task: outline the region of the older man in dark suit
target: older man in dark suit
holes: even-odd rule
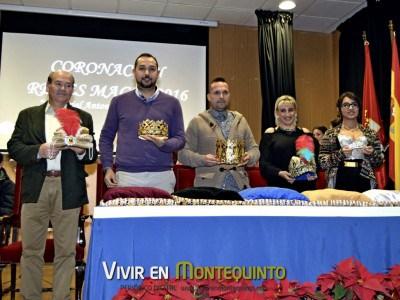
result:
[[[93,163],[97,157],[96,147],[91,151],[72,146],[59,148],[55,147],[52,139],[54,132],[62,126],[54,113],[59,109],[66,108],[76,111],[79,115],[81,126],[89,128],[89,134],[93,136],[93,124],[91,115],[79,109],[73,107],[69,104],[74,88],[74,78],[71,73],[64,71],[50,72],[46,86],[49,100],[42,105],[28,108],[20,112],[11,138],[8,143],[8,149],[10,156],[23,166],[22,193],[22,203],[21,222],[23,251],[21,261],[21,292],[24,299],[34,300],[41,299],[43,255],[49,220],[52,224],[55,244],[55,250],[53,284],[53,299],[70,299],[70,285],[75,263],[75,250],[79,212],[82,205],[88,202],[85,179],[87,175],[84,169],[85,164]]]

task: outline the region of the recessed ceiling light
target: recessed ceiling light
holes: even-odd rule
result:
[[[285,10],[290,10],[295,8],[296,6],[295,2],[290,0],[287,0],[280,2],[279,7],[280,9]]]

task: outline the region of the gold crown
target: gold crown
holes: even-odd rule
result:
[[[292,157],[289,163],[288,170],[292,177],[297,177],[309,172],[310,173],[316,173],[316,164],[315,159],[313,159],[309,162],[302,160],[300,157],[296,156],[292,156]]]
[[[235,139],[221,140],[223,139],[217,139],[216,144],[216,154],[217,160],[218,158],[221,163],[230,164],[237,164],[241,163],[243,157],[245,152],[244,142],[243,140]]]
[[[154,121],[156,120],[153,120],[147,119],[139,123],[138,134],[139,136],[144,135],[153,135],[163,137],[168,137],[168,125],[165,121],[161,120]]]

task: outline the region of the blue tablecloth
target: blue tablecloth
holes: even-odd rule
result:
[[[242,207],[238,206],[212,207],[96,207],[95,211],[85,277],[84,300],[112,299],[121,286],[135,284],[135,280],[117,279],[119,267],[135,266],[142,267],[148,277],[151,266],[168,267],[170,278],[174,277],[176,264],[182,261],[189,261],[195,266],[283,266],[286,270],[287,278],[301,282],[310,281],[315,282],[318,275],[331,271],[335,264],[348,257],[354,257],[361,261],[371,272],[385,272],[389,266],[400,263],[400,208],[352,207]],[[113,261],[115,264],[113,279],[106,279],[107,272],[111,273]]]

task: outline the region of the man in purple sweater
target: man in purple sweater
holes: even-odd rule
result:
[[[99,144],[101,159],[105,173],[104,181],[108,187],[123,186],[143,186],[160,188],[172,193],[175,185],[175,178],[172,168],[173,164],[172,153],[183,148],[185,143],[185,137],[182,110],[178,99],[159,90],[156,85],[159,74],[157,58],[148,53],[142,53],[135,59],[133,74],[136,80],[137,88],[112,99],[104,125],[101,132]],[[141,122],[147,120],[164,122],[168,125],[168,137],[164,136],[146,134],[139,137],[138,130]],[[113,160],[113,143],[116,135],[118,133],[115,163],[116,167],[116,173],[112,170]]]

